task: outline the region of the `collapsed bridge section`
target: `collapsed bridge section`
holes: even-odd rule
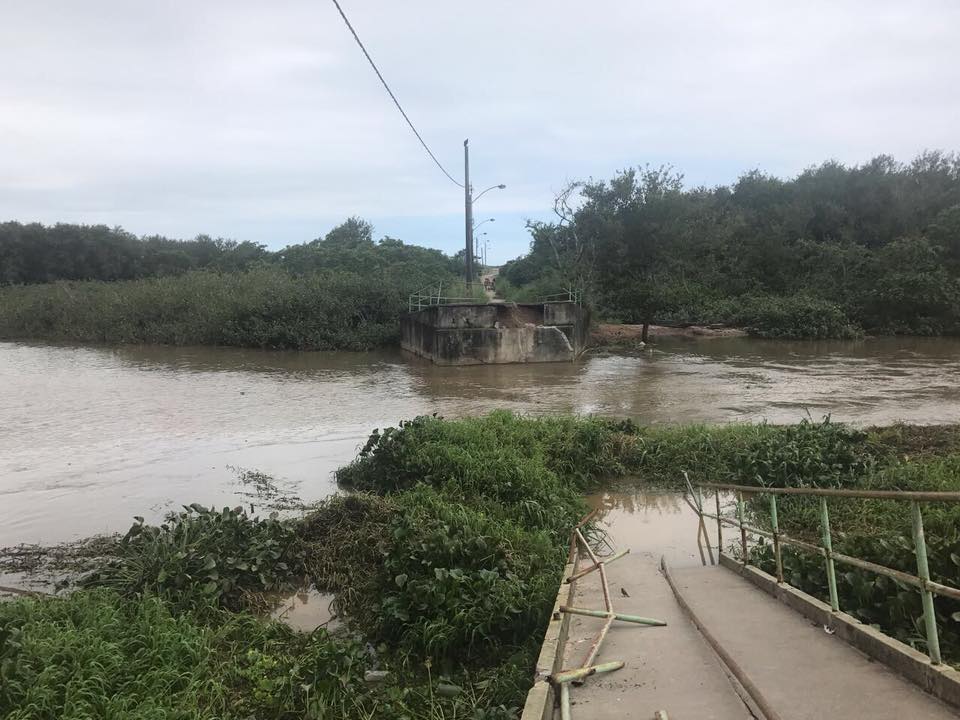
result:
[[[401,348],[442,365],[458,365],[574,361],[585,348],[589,334],[589,312],[576,301],[561,301],[525,304],[505,303],[470,303],[438,304],[414,310],[401,318]]]

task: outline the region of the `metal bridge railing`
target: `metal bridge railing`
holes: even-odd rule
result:
[[[582,290],[576,289],[569,289],[563,292],[539,297],[536,300],[541,303],[550,303],[571,302],[582,306]]]
[[[931,580],[930,576],[920,503],[941,502],[960,502],[960,492],[865,491],[841,489],[779,488],[707,483],[697,483],[696,493],[688,478],[688,489],[692,499],[691,505],[700,518],[697,541],[704,564],[702,547],[700,543],[701,533],[710,548],[704,517],[716,520],[718,551],[723,554],[723,525],[739,528],[743,565],[749,564],[748,533],[771,538],[776,566],[776,579],[779,584],[784,583],[781,547],[787,545],[824,558],[831,608],[833,612],[840,612],[835,565],[839,563],[874,573],[917,588],[922,600],[928,655],[933,665],[942,663],[933,597],[942,596],[960,600],[960,589]],[[890,500],[910,503],[913,540],[917,571],[915,575],[833,551],[827,498],[845,498]],[[819,497],[821,546],[789,536],[780,530],[776,497],[784,495]],[[750,525],[746,521],[744,496],[769,496],[770,530]],[[721,496],[723,492],[736,494],[736,519],[724,517],[721,511]],[[715,491],[716,514],[704,512],[702,487]]]
[[[485,298],[482,283],[468,283],[462,282],[450,284],[446,288],[447,295],[444,295],[444,282],[439,282],[422,288],[411,294],[408,298],[408,307],[411,313],[435,305],[446,305],[450,304],[483,302]]]

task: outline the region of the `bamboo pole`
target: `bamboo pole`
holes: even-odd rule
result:
[[[588,555],[595,565],[600,565],[600,562],[596,555],[583,535],[579,527],[574,530],[577,539],[581,542]]]
[[[701,488],[697,488],[697,501],[699,520],[699,524],[707,549],[711,566],[716,564],[710,542],[704,519],[703,510],[703,497]]]
[[[696,541],[697,541],[698,550],[701,560],[702,565],[706,567],[706,558],[701,540],[701,531],[703,527],[702,513],[698,509],[684,494],[682,498],[694,513],[698,515],[698,524]]]
[[[720,494],[719,489],[715,493],[717,529],[718,541],[718,555],[723,555],[722,534],[722,522],[721,517]]]
[[[569,697],[570,687],[569,683],[564,683],[560,685],[560,704],[561,720],[571,720],[570,701],[570,695]]]
[[[778,584],[783,584],[783,571],[777,510],[776,496],[771,494],[770,501],[771,522],[773,533],[773,540],[776,568],[776,575]]]
[[[941,663],[940,647],[935,613],[933,596],[927,586],[930,578],[921,510],[917,501],[911,502],[913,535],[918,573],[921,583],[920,591],[924,615],[928,652],[932,664],[937,665]]]
[[[614,619],[626,622],[651,626],[667,626],[666,622],[661,620],[645,617],[614,612],[612,614]],[[580,615],[592,617],[606,618],[611,614],[603,611],[567,606],[560,606],[559,610],[563,613]]]
[[[566,578],[564,582],[569,584],[599,569],[600,565],[594,565],[588,568]],[[601,561],[603,565],[608,565],[630,553],[629,549],[622,551]]]
[[[715,565],[714,557],[704,519],[703,506],[703,499],[699,488],[695,491],[687,472],[683,471],[684,479],[691,497],[689,500],[684,494],[683,499],[688,505],[698,516],[698,526],[697,541],[699,553],[701,557],[702,565],[706,566],[706,560],[701,542],[701,534],[710,558],[710,564]]]
[[[586,667],[567,670],[563,670],[548,677],[549,682],[555,686],[566,683],[584,679],[592,675],[614,671],[623,668],[625,664],[623,661],[613,661]]]
[[[747,535],[745,521],[745,510],[743,497],[743,493],[738,493],[737,509],[741,536],[742,554],[742,563],[745,567],[748,563],[748,556]]]
[[[820,496],[820,503],[821,526],[823,547],[825,551],[827,577],[831,608],[835,612],[839,612],[839,607],[836,576],[835,569],[834,560],[832,556],[832,541],[829,520],[829,515],[826,497]]]
[[[589,647],[583,661],[580,664],[582,669],[591,666],[599,650],[600,646],[605,638],[616,617],[614,613],[611,612],[607,614],[606,619],[600,631]],[[583,683],[581,679],[574,682]]]

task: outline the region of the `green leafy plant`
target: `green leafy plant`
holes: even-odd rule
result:
[[[242,509],[216,511],[194,504],[171,516],[160,526],[146,525],[140,517],[119,544],[116,557],[85,577],[82,585],[111,587],[126,595],[147,593],[167,597],[178,606],[212,603],[235,609],[241,607],[252,593],[292,590],[303,576],[303,557],[292,526],[273,517],[265,519],[248,517]]]

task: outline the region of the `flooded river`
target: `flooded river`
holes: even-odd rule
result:
[[[628,355],[594,355],[576,364],[440,368],[396,352],[362,354],[270,352],[213,348],[82,348],[0,342],[0,545],[22,542],[53,542],[106,531],[126,530],[134,514],[154,519],[182,503],[239,504],[244,496],[236,476],[243,469],[273,474],[306,501],[322,498],[334,490],[330,472],[351,459],[372,429],[428,412],[454,418],[501,408],[530,413],[576,412],[631,417],[643,423],[717,422],[765,419],[782,423],[830,413],[837,419],[867,424],[900,420],[925,423],[960,422],[960,339],[880,339],[857,342],[801,343],[731,339],[665,339],[654,348]]]

